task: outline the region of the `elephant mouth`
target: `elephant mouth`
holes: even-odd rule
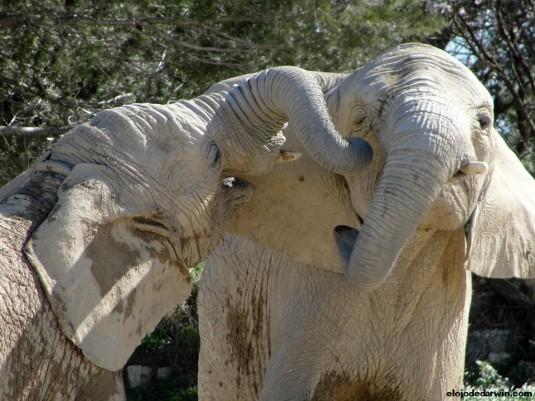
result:
[[[241,206],[249,201],[253,193],[255,188],[253,184],[244,179],[234,176],[223,178],[221,188],[223,193],[226,200],[226,206],[228,207],[228,211],[232,212]]]
[[[466,173],[460,170],[453,175],[452,180],[455,180],[462,179],[468,176]]]
[[[335,240],[341,257],[346,265],[349,263],[354,245],[358,237],[359,231],[352,227],[344,225],[337,225],[334,229]]]
[[[421,219],[428,225],[434,225],[441,230],[452,231],[456,230],[464,226],[468,222],[470,218],[485,192],[486,183],[489,176],[488,174],[479,174],[475,175],[459,170],[452,177],[442,188],[437,197],[426,214]]]
[[[133,217],[131,221],[134,229],[138,231],[154,235],[167,250],[172,261],[181,266],[192,267],[205,258],[216,246],[223,235],[226,224],[234,212],[242,205],[250,200],[255,186],[242,178],[232,176],[222,178],[218,191],[210,207],[212,209],[213,215],[207,217],[202,224],[202,229],[193,231],[185,229],[178,221],[168,218],[159,210]]]

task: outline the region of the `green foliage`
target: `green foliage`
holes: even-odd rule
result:
[[[533,1],[518,0],[514,1],[492,0],[452,0],[448,1],[428,1],[429,7],[441,12],[448,20],[448,24],[439,37],[442,44],[450,43],[448,50],[464,61],[484,84],[494,98],[497,123],[519,153],[524,153],[529,141],[535,137],[535,71],[533,67],[535,60],[535,5]]]
[[[196,291],[184,305],[177,307],[173,313],[163,319],[152,333],[148,335],[143,339],[138,351],[148,353],[165,350],[168,347],[174,347],[192,350],[197,350],[199,347],[199,334],[197,324],[196,308],[192,308],[192,304],[196,302],[196,297],[197,291]]]
[[[511,386],[508,379],[501,376],[494,367],[487,362],[477,361],[478,372],[466,373],[465,382],[469,383],[463,390],[469,393],[473,391],[480,391],[485,390],[491,392],[495,392],[499,394],[502,392],[508,392],[511,394],[514,392],[530,392],[535,395],[535,386],[526,384],[518,388]],[[467,396],[462,399],[469,401],[532,401],[534,396],[507,396],[496,395],[492,396]]]
[[[131,101],[166,102],[194,96],[214,82],[241,73],[254,71],[277,64],[299,65],[305,68],[336,71],[352,69],[380,51],[402,41],[420,39],[440,28],[440,18],[426,15],[423,7],[418,0],[403,0],[372,3],[336,1],[288,1],[260,2],[252,0],[239,0],[216,2],[201,0],[159,1],[149,0],[93,2],[80,0],[64,2],[45,0],[39,2],[19,0],[4,2],[0,24],[0,35],[3,43],[0,55],[0,91],[3,95],[2,124],[13,123],[28,125],[59,125],[86,120],[95,110]]]
[[[19,139],[12,137],[0,137],[0,187],[2,186],[22,171],[27,169],[35,159],[46,150],[50,142],[45,139],[39,141],[27,139],[28,138]]]
[[[173,313],[165,317],[151,334],[145,337],[130,359],[128,364],[141,365],[156,367],[169,367],[173,370],[171,377],[161,382],[152,382],[148,385],[128,391],[129,400],[184,400],[196,399],[197,367],[200,340],[198,328],[198,320],[196,308],[197,287],[194,286],[192,294],[185,304],[177,307]]]
[[[280,0],[265,2],[254,0],[226,0],[217,2],[205,0],[112,0],[104,2],[88,0],[10,0],[0,3],[0,125],[23,126],[65,126],[86,121],[98,110],[132,102],[148,102],[165,103],[196,96],[212,84],[222,79],[276,65],[290,64],[312,69],[339,71],[353,69],[386,48],[408,40],[421,40],[441,27],[442,18],[427,14],[420,0],[395,0],[379,2],[353,2],[346,0]],[[0,185],[24,168],[48,145],[43,139],[24,144],[7,144],[0,141]]]
[[[165,327],[159,327],[150,334],[144,337],[140,346],[142,350],[148,351],[149,352],[163,349],[163,347],[170,344],[172,340],[171,336]]]
[[[492,386],[503,387],[508,384],[508,379],[501,376],[498,372],[490,363],[483,361],[476,361],[477,371],[473,372],[466,372],[465,377],[465,382],[479,388],[488,388]]]
[[[197,326],[198,316],[197,318],[196,303],[197,287],[195,283],[192,294],[185,304],[177,307],[173,313],[162,320],[153,332],[144,338],[139,348],[143,352],[150,352],[163,350],[166,346],[174,344],[187,349],[197,349],[199,346],[199,335]],[[204,260],[189,270],[190,275],[194,283],[199,280],[205,265]]]
[[[192,279],[195,283],[199,280],[201,276],[205,266],[206,261],[202,261],[204,262],[201,262],[194,267],[190,269],[189,268],[189,273]]]
[[[134,389],[127,390],[127,395],[128,401],[197,401],[197,387],[192,387],[184,389],[177,389],[173,381],[171,380],[162,380]]]

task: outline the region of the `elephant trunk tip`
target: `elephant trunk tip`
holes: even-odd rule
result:
[[[362,291],[371,291],[376,289],[382,285],[386,280],[389,272],[385,273],[377,270],[370,270],[368,265],[374,265],[366,263],[365,258],[359,257],[358,244],[356,245],[357,240],[359,235],[359,231],[351,227],[343,225],[335,226],[334,232],[335,240],[341,257],[346,267],[346,276],[351,286],[355,289]]]

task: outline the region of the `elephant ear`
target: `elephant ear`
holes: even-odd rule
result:
[[[161,236],[142,228],[147,225],[146,220],[132,217],[132,211],[119,204],[120,197],[111,183],[105,167],[89,164],[78,164],[59,188],[57,203],[47,218],[32,235],[25,248],[26,255],[38,274],[46,294],[63,332],[82,352],[91,362],[103,368],[114,371],[122,368],[131,354],[146,334],[150,333],[162,317],[189,295],[191,285],[187,270],[174,259],[172,250]],[[137,224],[140,219],[146,224]]]
[[[519,278],[535,277],[535,182],[516,156],[508,147],[502,138],[496,133],[497,140],[495,165],[488,179],[488,187],[472,218],[471,226],[467,237],[468,245],[468,252],[467,268],[478,275],[485,277],[504,278],[514,277]]]

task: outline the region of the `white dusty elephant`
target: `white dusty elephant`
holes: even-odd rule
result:
[[[17,178],[0,191],[0,400],[54,401],[81,400],[101,401],[124,399],[124,393],[118,372],[142,338],[151,331],[161,318],[189,295],[191,286],[187,268],[202,260],[216,244],[225,223],[235,208],[247,201],[253,191],[244,181],[234,180],[221,185],[224,177],[245,172],[256,174],[265,173],[279,160],[293,159],[295,155],[280,149],[285,139],[279,131],[288,117],[298,128],[303,145],[325,168],[347,173],[371,160],[371,148],[362,140],[345,141],[338,135],[329,119],[320,85],[303,70],[287,67],[266,70],[224,93],[215,93],[168,105],[136,104],[99,112],[90,123],[79,126],[59,140],[48,155],[30,170]]]
[[[411,44],[392,49],[351,74],[324,80],[327,106],[337,129],[345,137],[363,137],[373,148],[373,160],[366,169],[354,174],[336,175],[322,168],[306,155],[286,169],[276,168],[267,175],[251,179],[256,188],[250,202],[233,215],[231,232],[210,256],[200,286],[199,306],[201,343],[199,382],[199,401],[303,401],[411,401],[448,400],[447,391],[461,389],[471,292],[470,271],[486,277],[535,277],[535,183],[493,127],[493,105],[489,93],[466,67],[443,51],[426,45]],[[289,146],[299,149],[291,123],[285,133]]]

